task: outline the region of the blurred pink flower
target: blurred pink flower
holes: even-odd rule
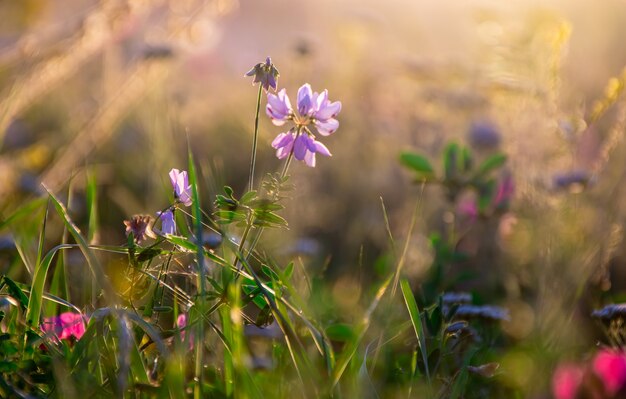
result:
[[[606,393],[612,397],[623,388],[626,382],[626,355],[622,352],[606,349],[608,350],[603,350],[596,355],[593,361],[593,370],[602,382]]]
[[[568,363],[559,365],[553,375],[552,382],[552,392],[555,398],[556,399],[575,399],[583,380],[584,374],[584,370],[581,366],[574,364],[566,364]]]
[[[70,312],[66,312],[54,317],[45,318],[41,326],[41,329],[44,333],[53,335],[60,340],[70,340],[73,336],[77,341],[82,337],[85,332],[85,323],[81,314]]]
[[[477,204],[475,200],[470,198],[468,198],[460,201],[457,207],[458,214],[465,218],[472,223],[478,218],[479,212]]]
[[[193,349],[194,337],[193,333],[190,333],[187,340],[187,335],[185,330],[187,329],[187,319],[188,317],[186,313],[183,313],[178,316],[176,324],[178,329],[180,330],[180,336],[182,342],[187,344],[189,350]]]
[[[498,182],[496,194],[493,201],[493,204],[496,208],[507,207],[510,201],[513,196],[515,191],[515,187],[513,179],[511,175],[507,174]]]

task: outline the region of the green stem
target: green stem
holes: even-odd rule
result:
[[[259,117],[260,111],[261,99],[263,87],[262,85],[259,85],[256,108],[255,117],[254,128],[253,143],[251,159],[249,177],[249,191],[253,190],[254,184],[254,175],[255,169],[258,138]]]

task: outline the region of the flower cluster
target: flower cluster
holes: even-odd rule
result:
[[[573,363],[564,363],[558,366],[553,375],[552,382],[552,391],[555,399],[573,399],[581,397],[591,397],[599,399],[626,397],[626,354],[622,351],[603,349],[589,362],[581,364]]]
[[[306,83],[297,92],[297,108],[294,110],[284,88],[275,95],[270,93],[267,97],[266,113],[276,126],[281,126],[289,121],[293,121],[295,125],[289,131],[279,134],[272,143],[272,147],[277,150],[276,155],[280,160],[291,154],[298,160],[303,161],[310,167],[314,167],[316,163],[315,154],[318,153],[325,156],[331,156],[330,152],[325,145],[317,141],[309,126],[313,125],[321,136],[328,136],[335,132],[339,126],[339,122],[335,118],[341,110],[341,102],[337,101],[333,102],[329,100],[327,89],[320,93],[312,91],[310,84]]]

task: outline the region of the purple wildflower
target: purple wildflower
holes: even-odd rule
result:
[[[160,234],[164,235],[169,234],[176,234],[176,225],[173,212],[169,209],[163,212],[157,212],[158,216],[161,221],[161,229]]]
[[[311,124],[315,125],[317,132],[325,137],[337,131],[339,124],[335,117],[341,110],[341,101],[331,102],[328,98],[328,91],[324,89],[322,93],[313,92],[308,82],[299,88],[297,95],[297,113],[293,108],[284,88],[275,95],[270,93],[267,97],[268,101],[266,112],[274,125],[281,126],[291,119],[297,127],[278,135],[272,143],[272,147],[278,150],[276,154],[280,160],[286,157],[292,152],[296,159],[303,161],[310,167],[314,167],[316,163],[315,158],[316,153],[326,156],[332,155],[326,146],[315,140],[315,135],[307,128]]]
[[[277,79],[279,76],[279,72],[272,63],[270,57],[267,57],[265,63],[259,63],[255,65],[252,69],[245,74],[245,76],[254,76],[253,84],[258,83],[264,88],[267,93],[271,87],[275,92],[277,88]]]
[[[41,326],[41,328],[44,333],[53,335],[60,340],[69,340],[73,339],[78,340],[82,337],[85,332],[85,324],[81,315],[73,312],[66,312],[54,317],[45,318]]]
[[[187,171],[180,171],[177,169],[172,169],[169,173],[170,180],[174,190],[175,198],[186,206],[190,206],[192,203],[191,187],[189,184]]]

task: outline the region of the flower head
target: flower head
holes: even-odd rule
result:
[[[85,332],[85,323],[81,314],[70,312],[66,312],[54,317],[45,318],[41,326],[41,328],[44,333],[53,335],[60,340],[71,340],[72,338],[79,340]]]
[[[146,239],[146,237],[155,238],[157,237],[152,230],[152,217],[148,215],[133,215],[130,220],[126,220],[123,222],[126,227],[126,236],[129,236],[132,232],[135,242],[140,243]]]
[[[169,173],[169,175],[174,191],[175,198],[186,206],[190,206],[192,203],[191,187],[189,184],[187,171],[180,171],[177,169],[172,169]]]
[[[160,234],[164,235],[169,234],[176,234],[176,225],[174,217],[174,214],[171,209],[169,209],[163,212],[157,212],[158,216],[161,221],[161,229]]]
[[[282,159],[292,153],[297,160],[304,161],[310,168],[316,165],[315,154],[319,153],[325,156],[331,156],[330,152],[325,145],[317,141],[308,126],[314,125],[318,133],[324,136],[328,136],[337,130],[339,123],[335,118],[341,110],[341,101],[331,102],[328,98],[328,90],[318,93],[313,91],[308,83],[300,87],[297,94],[296,110],[294,110],[284,88],[275,95],[270,93],[267,97],[268,101],[266,108],[266,112],[275,126],[282,126],[288,121],[293,121],[296,126],[288,131],[278,135],[272,143],[272,147],[277,149],[277,158]]]
[[[245,74],[245,76],[254,76],[253,84],[260,83],[266,92],[271,88],[276,92],[277,86],[277,78],[279,77],[279,73],[275,66],[272,63],[270,57],[267,57],[265,63],[259,63],[255,65],[252,69]]]
[[[293,109],[284,88],[280,91],[276,95],[269,93],[267,97],[268,101],[266,108],[266,112],[272,121],[277,126],[281,126],[289,120],[293,120],[298,126],[306,126],[313,124],[321,135],[328,136],[338,129],[339,123],[335,118],[341,110],[342,105],[340,101],[331,102],[328,98],[328,91],[325,90],[321,93],[313,92],[309,83],[305,83],[298,91],[297,96],[297,114]]]

